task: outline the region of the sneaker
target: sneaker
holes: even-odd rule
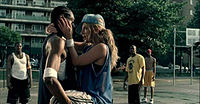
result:
[[[147,103],[147,98],[143,98],[142,101],[143,103]]]
[[[153,99],[150,99],[150,104],[153,104]]]

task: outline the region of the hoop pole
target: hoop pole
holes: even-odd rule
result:
[[[173,58],[174,56],[173,60],[174,58],[173,69],[174,69],[173,72],[173,84],[175,87],[175,63],[176,57],[175,59],[176,49],[176,28],[174,26],[174,54]]]

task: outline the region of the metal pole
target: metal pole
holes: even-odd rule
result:
[[[175,60],[176,60],[175,56],[176,52],[175,54],[176,50],[176,29],[174,25],[174,56],[173,61],[174,59],[173,67],[174,71],[173,69],[173,84],[175,87]]]
[[[193,83],[193,46],[191,46],[191,74],[190,85],[194,84]]]
[[[5,68],[3,68],[3,88],[5,88]]]

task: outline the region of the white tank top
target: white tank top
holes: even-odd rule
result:
[[[12,54],[14,58],[14,62],[12,66],[12,71],[11,69],[12,77],[13,77],[17,79],[22,80],[27,79],[28,75],[27,77],[27,66],[26,68],[27,63],[27,59],[25,55],[25,53],[21,53],[23,54],[23,58],[20,59],[16,57],[14,53],[12,53]]]

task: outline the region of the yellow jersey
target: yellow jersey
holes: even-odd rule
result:
[[[136,54],[133,58],[132,56],[127,59],[126,68],[127,73],[128,71],[128,85],[137,84],[140,82],[142,74],[142,67],[146,68],[145,67],[145,60],[143,56],[139,54]],[[144,79],[143,78],[142,84],[144,83]]]

